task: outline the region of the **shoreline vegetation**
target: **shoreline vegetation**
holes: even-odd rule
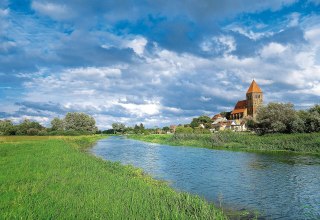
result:
[[[145,135],[141,134],[137,135],[127,135],[128,138],[142,141],[175,146],[182,146],[199,147],[213,149],[245,151],[274,152],[299,153],[320,155],[320,133],[308,133],[286,134],[274,134],[258,135],[251,133],[225,131],[211,134],[155,134]]]
[[[131,166],[125,166],[118,163],[103,160],[88,153],[87,150],[98,140],[108,136],[92,135],[94,136],[58,137],[20,136],[0,137],[0,211],[0,219],[14,219],[19,218],[28,219],[129,219],[227,219],[226,214],[220,209],[200,197],[176,191],[163,182],[153,179],[138,169]]]

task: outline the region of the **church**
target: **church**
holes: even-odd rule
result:
[[[253,80],[249,88],[246,93],[246,99],[244,100],[238,101],[234,109],[231,113],[230,118],[231,120],[246,118],[244,117],[251,116],[252,118],[256,118],[257,110],[259,106],[263,104],[263,93],[257,83]]]

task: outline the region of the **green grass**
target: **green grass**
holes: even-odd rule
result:
[[[97,136],[82,136],[80,137],[0,137],[0,219],[226,219],[224,213],[213,205],[196,196],[185,193],[176,192],[165,183],[157,181],[146,175],[142,171],[131,166],[124,166],[117,163],[105,161],[89,154],[85,149],[101,137]]]
[[[223,132],[211,134],[180,134],[172,135],[168,134],[164,135],[129,135],[129,138],[150,142],[178,146],[188,146],[209,148],[238,150],[251,151],[277,151],[292,152],[316,154],[320,154],[320,133],[300,134],[270,134],[261,136],[249,133]]]

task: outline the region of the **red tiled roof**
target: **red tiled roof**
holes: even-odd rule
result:
[[[243,109],[247,108],[247,101],[245,100],[240,100],[242,101],[238,101],[234,109]]]
[[[253,80],[247,92],[247,93],[251,93],[255,92],[258,93],[262,93],[262,91],[258,85],[255,81],[256,80]]]
[[[222,115],[221,114],[217,114],[213,116],[212,119],[213,120],[215,120],[219,118],[222,118]]]
[[[231,113],[231,114],[244,113],[246,109],[247,108],[242,108],[244,109],[234,109]]]

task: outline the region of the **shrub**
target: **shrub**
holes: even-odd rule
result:
[[[193,133],[193,129],[191,127],[187,127],[179,126],[176,128],[176,133]]]
[[[32,136],[38,135],[39,134],[39,130],[35,128],[31,128],[27,130],[26,134]]]

